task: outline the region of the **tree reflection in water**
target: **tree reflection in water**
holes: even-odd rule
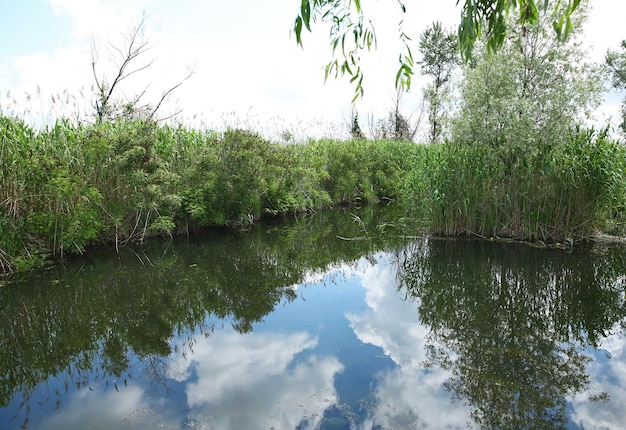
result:
[[[358,381],[375,381],[379,357],[342,356],[314,359],[313,345],[326,343],[320,351],[337,351],[331,338],[288,336],[279,330],[274,337],[250,332],[282,303],[285,304],[298,296],[294,286],[332,266],[348,266],[362,258],[371,260],[380,251],[399,261],[399,277],[404,294],[416,301],[423,326],[418,330],[421,341],[424,332],[431,332],[427,340],[428,362],[452,372],[446,387],[471,406],[477,425],[500,428],[557,428],[566,426],[566,400],[588,386],[587,353],[625,322],[623,249],[587,250],[579,255],[509,244],[423,239],[409,245],[408,257],[403,257],[407,237],[392,229],[389,221],[399,216],[359,212],[358,217],[325,215],[284,224],[257,226],[246,232],[215,232],[198,239],[169,246],[160,242],[134,251],[100,255],[98,251],[65,266],[35,273],[0,290],[0,413],[17,417],[9,424],[27,427],[38,419],[55,418],[65,429],[73,411],[79,418],[101,413],[98,419],[108,419],[102,428],[119,428],[127,418],[139,428],[156,421],[161,427],[196,407],[171,401],[175,397],[155,396],[156,401],[167,398],[174,411],[171,414],[152,413],[143,394],[171,383],[181,393],[199,392],[198,403],[230,405],[233,409],[224,409],[223,418],[240,406],[243,392],[258,408],[245,418],[258,420],[256,413],[271,415],[280,399],[286,422],[303,420],[299,402],[287,407],[288,400],[301,402],[288,388],[306,387],[310,419],[328,429],[340,422],[348,429],[351,423],[364,423],[371,417],[369,393],[348,393],[354,399],[349,411],[332,402],[340,397],[338,381],[332,380],[344,368],[342,389],[352,390]],[[207,397],[207,387],[216,387],[214,375],[223,376],[228,369],[236,380],[254,381],[251,388],[236,385],[233,396]],[[373,272],[380,280],[380,294],[389,292],[396,304],[393,270]],[[276,358],[281,351],[282,364],[262,373],[257,365],[257,357]],[[247,333],[248,348],[225,347],[239,333]],[[182,371],[194,376],[177,378],[171,357],[181,357]],[[418,425],[419,414],[406,414],[405,427]],[[213,357],[236,357],[224,368]],[[431,405],[426,398],[407,397],[406,401]],[[404,343],[410,358],[414,348],[410,335]],[[399,321],[397,330],[405,330],[415,320]],[[110,407],[124,405],[122,416],[111,413]],[[92,410],[80,402],[86,394],[92,399]],[[279,380],[284,388],[278,397],[274,389]],[[254,378],[238,378],[246,368]],[[403,319],[387,311],[386,319]],[[325,383],[313,390],[311,381]],[[595,393],[595,399],[606,399],[602,392]],[[192,419],[203,420],[201,411]],[[338,237],[369,240],[339,240]]]
[[[329,266],[354,261],[380,250],[398,247],[404,240],[398,235],[373,235],[366,240],[338,240],[337,236],[352,238],[378,231],[377,224],[397,217],[390,206],[388,211],[365,209],[359,212],[358,223],[346,213],[330,212],[311,218],[304,217],[289,223],[258,225],[245,232],[219,230],[196,236],[187,243],[182,239],[174,246],[161,242],[155,242],[136,250],[122,249],[120,253],[92,250],[88,256],[61,266],[37,272],[0,289],[0,410],[11,407],[16,413],[11,423],[22,422],[25,429],[32,422],[31,411],[58,411],[71,391],[94,390],[98,384],[121,389],[138,374],[162,387],[169,367],[168,357],[174,352],[180,353],[184,360],[200,336],[212,336],[214,326],[231,326],[237,333],[248,333],[282,302],[292,301],[297,295],[292,285],[301,283],[309,273],[322,272]],[[172,340],[186,339],[181,344]]]
[[[472,417],[478,425],[488,428],[565,428],[567,423],[566,399],[587,387],[589,379],[584,366],[591,358],[584,352],[587,347],[597,347],[600,341],[625,321],[624,284],[625,263],[618,250],[604,249],[597,253],[586,251],[587,258],[557,250],[537,249],[518,244],[499,244],[479,241],[425,239],[414,244],[410,256],[400,264],[400,288],[417,301],[422,322],[431,327],[427,345],[429,366],[440,366],[453,374],[445,386],[472,407]],[[591,400],[606,399],[606,394],[597,393]]]

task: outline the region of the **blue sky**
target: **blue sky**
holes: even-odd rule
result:
[[[5,43],[0,51],[0,64],[9,64],[19,56],[43,50],[51,53],[58,47],[72,43],[71,34],[67,31],[71,26],[70,16],[56,14],[48,0],[13,1],[3,0],[0,15],[0,36]]]
[[[5,42],[0,52],[0,105],[5,111],[16,110],[27,111],[33,121],[44,121],[68,110],[88,112],[93,77],[90,68],[90,42],[95,39],[100,52],[99,73],[111,73],[108,43],[119,45],[125,32],[145,11],[148,16],[146,36],[153,45],[144,60],[154,59],[154,64],[145,72],[126,82],[124,93],[128,99],[147,88],[146,101],[154,103],[163,91],[179,81],[191,66],[196,72],[171,98],[165,110],[183,109],[180,119],[210,126],[231,125],[256,127],[260,125],[276,129],[325,127],[332,133],[332,123],[340,129],[350,113],[353,90],[346,79],[324,83],[323,65],[330,59],[327,30],[320,27],[312,34],[305,34],[305,49],[298,48],[289,30],[300,5],[297,0],[178,0],[32,0],[24,1],[0,0],[0,38]],[[379,43],[377,52],[364,56],[366,96],[356,104],[362,119],[370,114],[380,119],[391,106],[398,51],[396,27],[398,19],[397,9],[393,0],[363,0],[364,9],[376,27]],[[608,47],[616,47],[626,35],[622,20],[626,13],[626,3],[621,0],[591,0],[594,7],[587,29],[586,40],[593,47],[589,56],[600,61]],[[430,1],[416,0],[407,4],[406,28],[415,42],[423,29],[433,21],[440,20],[450,29],[456,26],[460,12],[455,0]],[[422,84],[420,75],[415,77],[413,93],[403,97],[407,115],[418,108]],[[616,113],[620,97],[614,94],[608,97],[604,116]]]

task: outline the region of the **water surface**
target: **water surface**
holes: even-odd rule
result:
[[[96,251],[5,285],[0,291],[0,428],[5,429],[271,429],[552,428],[622,428],[626,418],[625,280],[626,250],[621,247],[578,247],[571,252],[481,241],[410,238],[397,226],[398,215],[388,211],[352,210],[259,225],[247,231],[216,231],[170,242],[159,241],[119,251]]]

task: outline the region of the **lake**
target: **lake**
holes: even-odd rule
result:
[[[160,240],[119,249],[89,250],[85,256],[73,257],[58,265],[0,283],[0,429],[409,429],[514,428],[619,429],[626,423],[626,247],[584,244],[571,250],[539,249],[528,245],[463,239],[448,240],[410,234],[398,224],[399,214],[390,207],[340,210],[303,217],[265,222],[242,231],[224,230],[207,231],[171,241]]]

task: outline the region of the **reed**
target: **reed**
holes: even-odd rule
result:
[[[443,235],[476,235],[486,237],[503,237],[552,243],[566,240],[573,241],[587,238],[597,230],[610,229],[610,224],[621,223],[624,213],[624,162],[626,154],[623,147],[609,138],[606,130],[575,129],[564,144],[541,147],[497,147],[480,144],[457,144],[449,142],[431,147],[408,175],[405,184],[407,208],[414,217],[428,217],[433,233]]]

